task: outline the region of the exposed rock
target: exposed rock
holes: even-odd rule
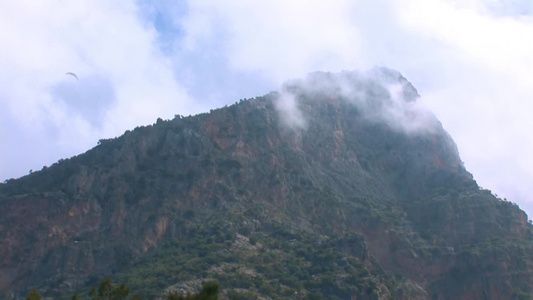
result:
[[[159,122],[152,126],[136,128],[115,139],[101,140],[99,145],[85,153],[19,179],[0,185],[0,294],[24,295],[34,285],[51,297],[96,285],[99,279],[111,275],[125,280],[143,295],[159,296],[165,287],[181,282],[184,292],[197,287],[198,278],[217,277],[227,295],[248,292],[255,297],[289,297],[299,299],[334,296],[355,299],[517,299],[533,292],[533,233],[525,213],[514,204],[497,198],[488,191],[480,189],[464,167],[453,141],[433,115],[417,106],[418,93],[412,85],[396,71],[380,69],[369,73],[346,72],[338,74],[316,73],[303,80],[291,81],[280,91],[196,116]]]

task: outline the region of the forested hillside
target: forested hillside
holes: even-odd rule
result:
[[[29,175],[0,184],[0,293],[4,296],[25,296],[33,286],[45,297],[67,297],[76,291],[86,291],[105,277],[127,284],[134,294],[149,300],[173,291],[177,293],[196,292],[206,281],[219,281],[222,297],[277,299],[528,299],[533,292],[533,229],[525,214],[513,203],[497,197],[478,186],[461,161],[455,143],[432,114],[417,107],[417,90],[395,70],[379,69],[368,74],[354,72],[310,74],[306,79],[290,81],[279,91],[196,116],[180,117],[128,131],[118,138],[101,140],[95,148]]]

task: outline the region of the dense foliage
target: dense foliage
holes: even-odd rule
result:
[[[89,152],[59,162],[22,178],[0,184],[0,296],[23,295],[34,286],[46,296],[64,298],[76,291],[86,291],[95,286],[92,294],[82,294],[78,297],[140,297],[150,299],[170,294],[179,297],[195,294],[205,282],[219,281],[221,298],[254,299],[464,299],[468,298],[525,299],[533,292],[533,230],[524,213],[514,204],[480,188],[465,169],[452,140],[435,118],[426,116],[425,128],[406,129],[382,116],[396,107],[386,85],[392,83],[404,86],[411,102],[416,96],[416,90],[398,73],[384,71],[379,80],[359,78],[357,74],[318,74],[311,83],[294,83],[286,88],[294,97],[307,122],[292,124],[285,113],[276,108],[284,95],[274,93],[192,117],[181,117],[134,129],[115,139],[103,139]],[[362,103],[343,94],[348,83],[369,101]],[[407,117],[416,120],[416,111],[410,111]],[[101,286],[99,280],[107,277],[110,281]],[[112,281],[125,284],[111,286]]]

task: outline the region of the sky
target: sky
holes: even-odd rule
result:
[[[82,153],[95,146],[99,139],[115,137],[138,126],[153,124],[157,118],[171,119],[177,114],[192,115],[276,90],[286,81],[317,71],[367,70],[377,66],[398,70],[416,87],[421,97],[418,101],[433,112],[457,143],[461,157],[479,185],[517,204],[533,218],[533,119],[530,115],[533,110],[533,1],[527,0],[271,0],[267,1],[145,0],[106,1],[102,0],[0,1],[0,179],[17,178],[62,159]]]

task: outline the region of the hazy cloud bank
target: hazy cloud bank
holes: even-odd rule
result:
[[[84,1],[68,2],[48,0],[39,2],[29,1],[3,2],[0,6],[0,43],[5,46],[0,48],[0,102],[7,117],[0,120],[2,142],[1,149],[3,159],[0,163],[1,175],[6,178],[20,176],[32,169],[39,169],[44,165],[49,165],[59,159],[76,155],[94,146],[100,138],[116,136],[133,127],[155,122],[157,117],[170,118],[176,113],[187,114],[199,111],[181,85],[174,80],[172,63],[160,53],[154,28],[139,21],[136,2],[123,0],[119,6],[106,1]],[[71,72],[78,74],[79,80],[65,74]]]
[[[432,113],[421,105],[417,100],[419,96],[417,91],[413,85],[397,71],[384,68],[375,68],[369,71],[344,71],[339,73],[317,72],[309,74],[303,79],[297,79],[285,83],[276,102],[276,106],[281,115],[283,123],[292,127],[305,128],[308,121],[304,113],[299,107],[301,97],[310,97],[319,101],[325,101],[331,97],[340,99],[355,106],[361,112],[361,116],[371,122],[385,123],[393,129],[409,134],[424,133],[435,130],[441,126]]]
[[[175,114],[185,115],[232,103],[239,99],[262,95],[274,90],[289,78],[301,78],[313,71],[339,72],[347,69],[366,70],[378,65],[401,71],[416,87],[422,97],[416,103],[429,107],[457,143],[466,166],[480,184],[515,202],[533,214],[533,172],[533,139],[530,134],[533,91],[533,20],[532,2],[528,0],[424,0],[371,0],[313,2],[272,0],[251,3],[234,0],[220,2],[214,1],[126,0],[117,5],[103,0],[67,2],[56,0],[22,1],[0,3],[0,103],[3,109],[0,113],[0,175],[5,178],[16,177],[65,157],[77,154],[93,146],[98,139],[115,136],[132,127],[154,122],[156,118],[170,118]],[[71,90],[64,78],[66,72],[76,72],[80,77],[79,90]],[[392,85],[387,92],[394,96],[400,89]],[[80,102],[92,98],[92,104]]]

